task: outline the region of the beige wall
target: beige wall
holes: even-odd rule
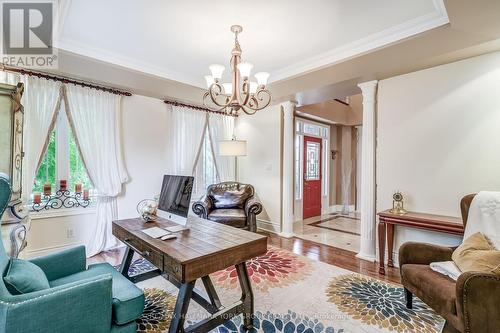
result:
[[[247,140],[247,156],[238,158],[238,163],[239,181],[251,184],[255,187],[256,193],[263,205],[263,211],[258,217],[260,227],[276,231],[280,231],[281,221],[281,175],[282,113],[280,105],[269,107],[250,116],[244,115],[240,115],[236,122],[236,132],[238,139]]]
[[[166,151],[167,141],[167,122],[165,105],[161,100],[137,95],[123,98],[122,109],[122,146],[124,157],[130,180],[123,188],[123,192],[118,198],[118,210],[119,218],[137,217],[136,205],[141,199],[151,198],[159,192],[167,160]],[[26,255],[31,256],[40,255],[60,248],[84,243],[92,234],[95,221],[95,209],[87,208],[81,210],[82,215],[69,215],[32,220]],[[51,214],[60,214],[60,212],[52,210]]]
[[[377,168],[377,211],[391,207],[391,196],[395,190],[401,190],[406,198],[405,207],[414,211],[459,216],[459,200],[466,194],[484,190],[500,191],[500,52],[466,60],[380,81],[378,91]],[[434,233],[398,228],[396,240],[397,246],[404,241],[413,240],[445,244],[457,244],[460,238]]]
[[[350,112],[348,113],[347,124],[355,126],[355,125],[359,125],[362,124],[362,113],[363,109],[362,102],[362,94],[359,94],[355,95],[349,96],[349,100]]]
[[[330,100],[325,102],[309,105],[302,106],[297,108],[297,111],[301,112],[306,113],[315,117],[318,117],[331,122],[343,124],[347,124],[348,120],[348,116],[351,110],[349,106],[333,100]]]

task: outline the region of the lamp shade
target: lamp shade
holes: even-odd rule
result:
[[[222,77],[223,71],[224,73],[225,68],[223,65],[213,64],[209,66],[209,71],[210,69],[213,78],[216,79],[221,79]]]
[[[219,142],[219,155],[222,156],[246,156],[247,154],[247,142],[242,140],[223,140]]]

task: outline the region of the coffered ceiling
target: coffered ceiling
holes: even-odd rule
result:
[[[448,16],[442,0],[252,0],[219,0],[215,1],[197,0],[169,1],[159,0],[74,0],[62,2],[61,9],[62,24],[55,44],[61,50],[166,79],[200,87],[204,86],[203,75],[207,74],[210,63],[221,63],[227,66],[233,42],[233,36],[229,29],[232,24],[241,24],[244,30],[240,37],[244,60],[253,62],[256,70],[271,72],[270,82],[278,82],[323,68],[381,48],[448,23]]]

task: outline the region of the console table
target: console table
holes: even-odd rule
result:
[[[127,248],[120,270],[124,276],[135,282],[145,278],[140,276],[129,277],[128,272],[134,252],[138,253],[158,268],[162,275],[180,289],[176,302],[169,333],[184,333],[207,332],[215,328],[235,316],[243,314],[245,328],[251,329],[254,307],[254,298],[245,262],[250,259],[267,253],[267,237],[265,236],[195,217],[188,217],[187,229],[176,234],[178,238],[164,241],[150,237],[140,230],[153,227],[165,228],[176,225],[164,219],[160,218],[153,222],[146,222],[139,218],[113,221],[113,234],[120,240],[126,244]],[[242,291],[241,299],[230,305],[223,306],[210,279],[209,274],[225,269],[231,266],[235,266]],[[184,322],[189,304],[192,299],[208,311],[210,316],[184,329]],[[201,278],[209,299],[195,289],[195,281]],[[152,274],[146,273],[148,279]]]
[[[395,225],[398,225],[407,227],[439,232],[458,235],[463,235],[464,231],[463,223],[461,218],[413,212],[409,212],[403,215],[390,213],[388,210],[383,212],[378,213],[379,219],[378,229],[379,247],[379,273],[385,275],[385,250],[386,240],[387,238],[388,260],[388,267],[394,267],[393,260],[394,230]]]

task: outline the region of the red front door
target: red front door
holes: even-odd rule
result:
[[[321,160],[322,152],[322,140],[319,138],[304,136],[304,157],[303,161],[304,165],[303,170],[304,174],[303,175],[304,182],[303,189],[303,219],[321,215],[321,194],[322,172],[322,164]]]

